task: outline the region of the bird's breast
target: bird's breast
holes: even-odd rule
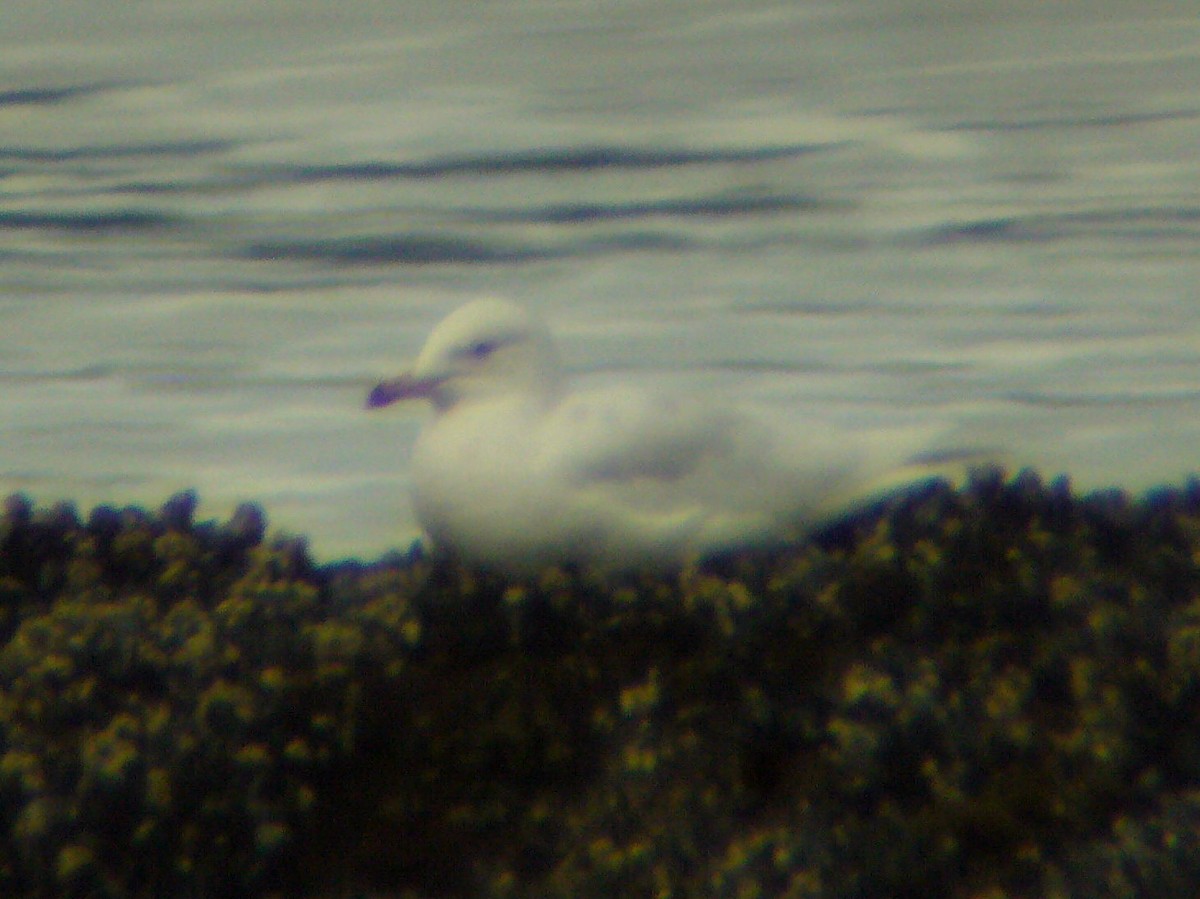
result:
[[[499,562],[537,552],[548,528],[531,529],[530,523],[552,521],[558,513],[560,493],[551,474],[540,470],[535,445],[536,416],[524,407],[501,404],[480,404],[475,408],[455,409],[427,425],[417,442],[412,465],[414,506],[421,524],[438,544],[452,548],[468,558]]]

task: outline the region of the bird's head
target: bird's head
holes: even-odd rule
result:
[[[557,391],[561,377],[559,360],[547,330],[518,305],[498,298],[473,301],[453,312],[433,330],[411,368],[400,376],[380,383],[369,393],[366,408],[379,408],[404,399],[428,398],[439,411],[445,411],[462,401],[518,393],[550,399]]]

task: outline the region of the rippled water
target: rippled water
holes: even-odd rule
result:
[[[587,377],[650,376],[733,391],[797,417],[812,412],[864,422],[941,422],[1007,445],[1013,462],[1071,474],[1080,485],[1142,487],[1192,472],[1200,418],[1200,176],[1200,17],[1167,3],[961,4],[876,0],[811,3],[716,0],[340,4],[254,0],[134,4],[104,0],[52,0],[4,11],[0,58],[0,490],[26,489],[40,500],[158,502],[174,489],[196,486],[212,515],[247,497],[264,501],[276,525],[311,534],[318,555],[369,554],[412,537],[405,459],[421,413],[368,417],[360,408],[366,386],[401,366],[437,318],[480,292],[517,296],[552,320],[574,368]]]

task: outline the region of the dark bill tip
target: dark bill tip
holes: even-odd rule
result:
[[[407,394],[405,388],[405,382],[401,380],[379,382],[370,392],[366,399],[365,408],[372,409],[384,407],[403,399]]]

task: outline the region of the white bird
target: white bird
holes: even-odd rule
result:
[[[706,552],[795,535],[859,501],[910,480],[941,473],[894,445],[882,447],[821,425],[791,439],[779,429],[710,397],[655,392],[632,387],[570,391],[549,331],[518,304],[487,298],[457,309],[435,328],[409,371],[377,385],[367,397],[368,409],[415,397],[430,400],[435,414],[418,436],[412,459],[413,500],[418,520],[435,544],[471,561],[515,570],[572,560],[625,568],[685,560]]]

